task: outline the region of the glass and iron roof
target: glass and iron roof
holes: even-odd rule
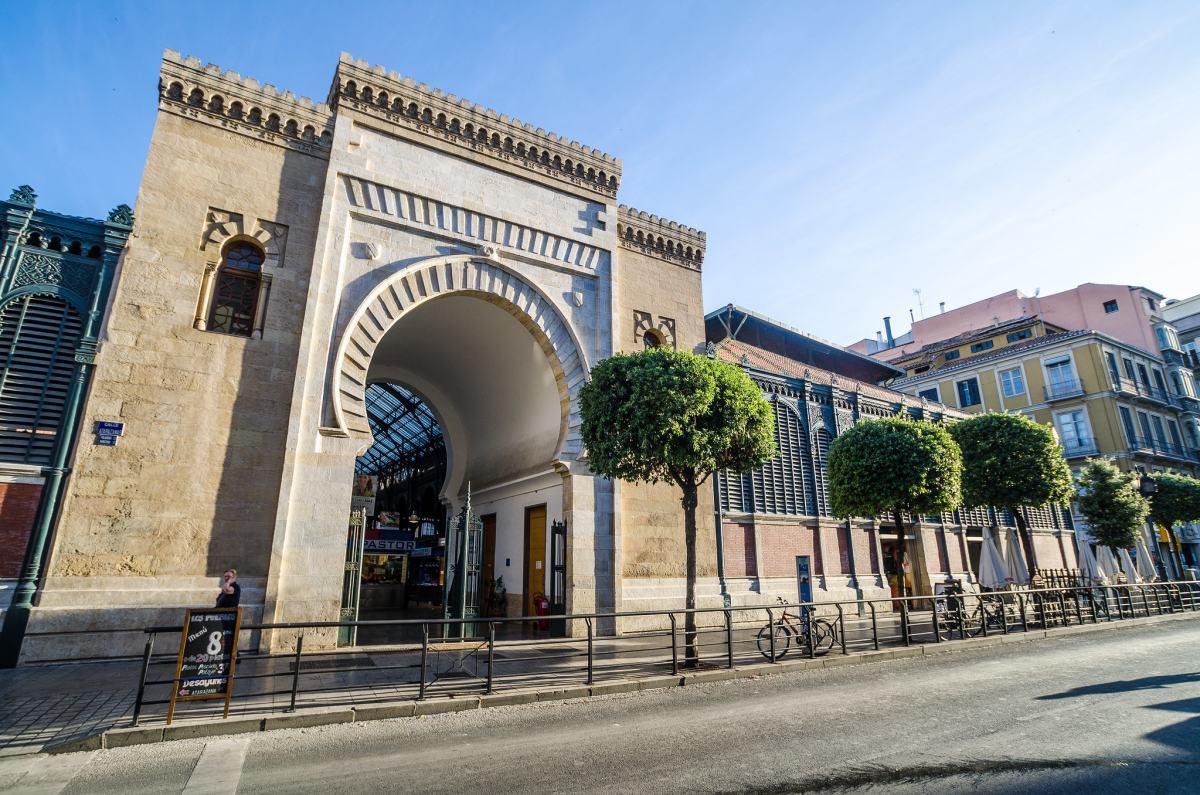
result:
[[[441,451],[444,446],[443,432],[437,419],[428,406],[414,393],[399,385],[387,383],[372,383],[366,389],[366,403],[368,420],[375,442],[356,462],[356,474],[384,475],[406,468],[417,466],[431,453]]]

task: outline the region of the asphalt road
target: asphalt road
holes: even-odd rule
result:
[[[0,760],[0,789],[44,793],[211,792],[629,792],[634,791],[772,793],[803,792],[1200,792],[1200,621],[1164,625],[1067,637],[980,651],[561,703],[510,707],[448,715],[171,743],[80,754]]]

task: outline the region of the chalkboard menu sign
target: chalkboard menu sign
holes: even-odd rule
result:
[[[225,699],[225,717],[228,717],[229,701],[231,697],[241,620],[241,608],[192,608],[186,610],[167,721],[172,722],[176,701],[203,700],[221,698]]]

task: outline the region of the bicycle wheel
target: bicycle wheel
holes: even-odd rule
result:
[[[791,632],[788,626],[781,621],[777,621],[772,624],[762,627],[757,636],[757,647],[761,654],[769,660],[771,659],[771,638],[774,633],[774,658],[776,662],[781,659],[787,654],[791,644]]]
[[[813,644],[814,651],[819,654],[825,653],[831,650],[837,639],[837,630],[835,625],[830,621],[826,619],[814,619],[812,622]]]

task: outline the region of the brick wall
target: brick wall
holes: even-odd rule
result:
[[[754,541],[754,532],[752,524],[746,524],[726,522],[723,526],[723,531],[726,562],[726,574],[730,577],[750,577],[757,576],[757,568]]]
[[[796,556],[807,555],[811,556],[814,575],[825,574],[824,563],[821,559],[819,547],[816,540],[817,528],[795,524],[770,524],[764,523],[759,525],[762,548],[763,570],[762,577],[794,577],[796,573]]]
[[[0,483],[0,578],[14,578],[18,575],[35,517],[42,488],[40,484],[14,483]]]

